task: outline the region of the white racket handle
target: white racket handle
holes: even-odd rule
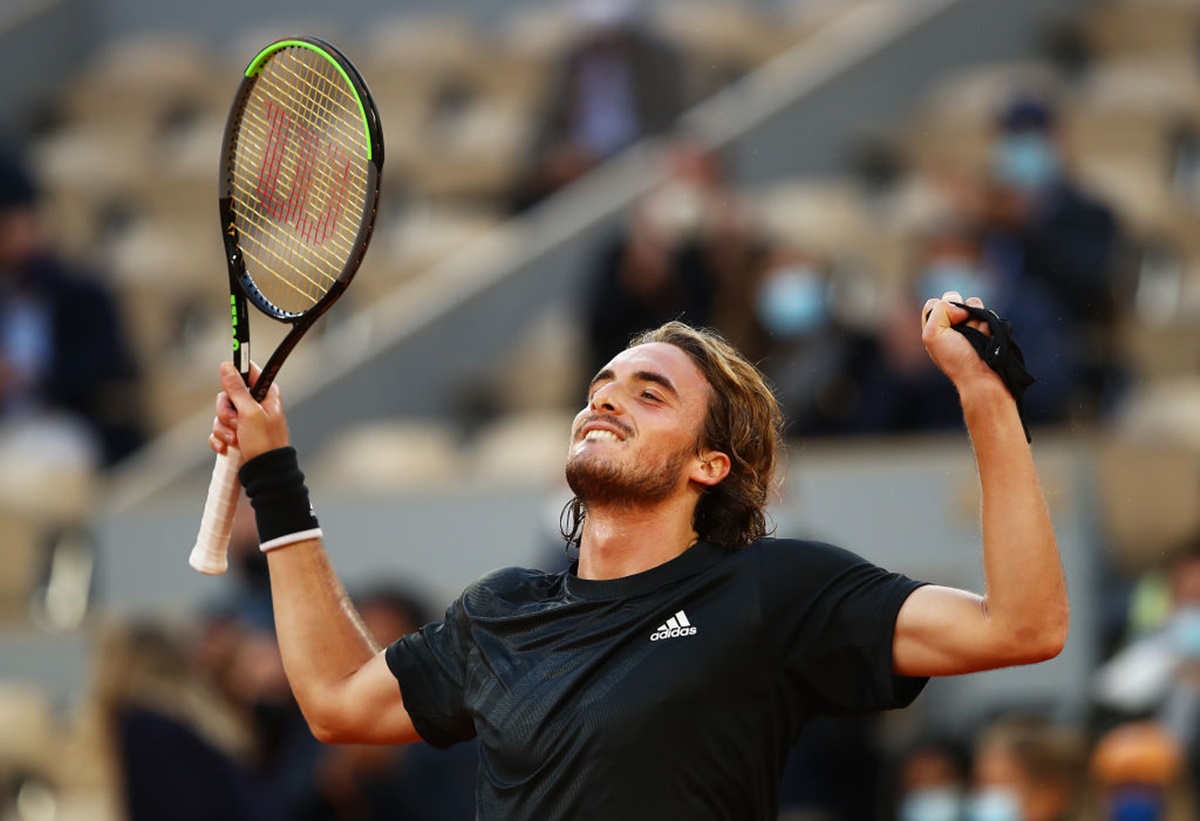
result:
[[[227,551],[234,518],[241,489],[238,474],[243,459],[239,449],[231,445],[224,454],[218,454],[215,462],[197,539],[189,558],[189,564],[199,572],[211,575],[222,575],[227,570]]]

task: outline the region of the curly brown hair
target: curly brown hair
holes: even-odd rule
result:
[[[773,532],[764,513],[782,449],[783,417],[774,394],[760,371],[712,329],[696,329],[682,322],[673,321],[632,338],[628,348],[650,343],[667,343],[684,351],[698,367],[709,385],[708,411],[697,448],[725,453],[730,459],[730,472],[719,484],[705,488],[693,515],[693,527],[700,539],[729,548],[741,548]],[[577,497],[564,508],[561,530],[568,542],[578,544],[587,508]]]

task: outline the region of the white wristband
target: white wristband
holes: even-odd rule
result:
[[[260,550],[265,553],[280,548],[306,540],[323,538],[323,532],[321,528],[315,528],[307,530],[301,531],[274,538],[260,544]]]

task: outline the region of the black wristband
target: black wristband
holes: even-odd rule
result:
[[[246,462],[239,471],[239,478],[255,512],[260,548],[266,551],[308,539],[321,537],[322,533],[311,505],[303,474],[298,465],[296,449],[289,447],[282,447],[262,454]]]

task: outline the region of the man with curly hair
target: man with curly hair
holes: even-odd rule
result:
[[[218,453],[235,441],[248,459],[240,476],[254,507],[263,549],[268,551],[280,643],[292,688],[316,736],[327,742],[401,743],[422,739],[440,747],[479,737],[478,818],[485,819],[775,818],[780,775],[787,752],[810,716],[904,707],[929,678],[1051,659],[1065,643],[1069,610],[1055,538],[1014,398],[953,324],[973,321],[955,292],[924,307],[924,342],[932,358],[958,389],[982,480],[985,595],[915,582],[830,545],[769,537],[765,513],[779,455],[781,420],[775,398],[756,369],[716,335],[673,322],[641,336],[597,373],[571,431],[565,474],[576,496],[566,512],[564,534],[578,545],[579,562],[565,573],[501,569],[472,584],[437,621],[381,650],[367,637],[325,555],[274,386],[262,404],[254,402],[232,366],[224,364],[211,445]]]

